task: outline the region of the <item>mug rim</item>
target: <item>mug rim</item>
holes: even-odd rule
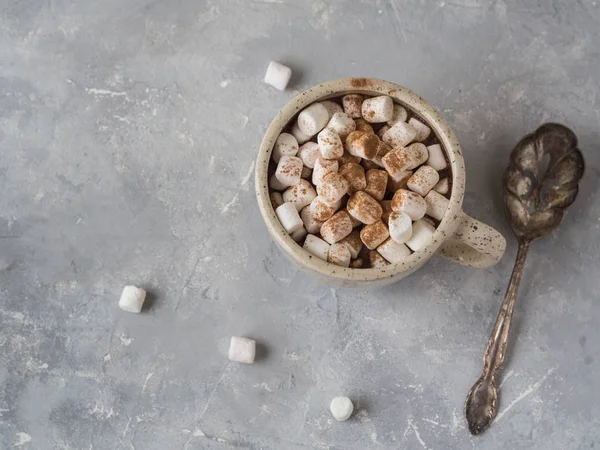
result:
[[[462,152],[457,139],[449,125],[435,108],[421,97],[410,90],[394,83],[379,79],[351,77],[324,82],[310,88],[296,96],[279,111],[267,129],[260,145],[255,168],[255,191],[261,215],[271,235],[280,248],[297,263],[312,272],[339,280],[364,281],[376,281],[402,274],[408,274],[419,268],[435,254],[444,241],[452,236],[460,222],[464,195],[466,174]],[[435,231],[431,243],[425,247],[413,253],[403,261],[380,268],[356,269],[342,267],[322,260],[312,255],[291,238],[280,223],[270,201],[268,181],[268,170],[272,149],[277,138],[299,112],[310,104],[351,93],[374,95],[388,95],[396,102],[411,110],[423,119],[436,135],[449,160],[452,183],[452,190],[447,211]]]

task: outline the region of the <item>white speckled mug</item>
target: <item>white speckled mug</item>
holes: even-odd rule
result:
[[[360,287],[389,284],[402,278],[418,269],[437,252],[456,262],[473,267],[487,267],[499,262],[504,252],[506,243],[504,238],[498,231],[466,215],[461,209],[465,190],[465,172],[464,161],[458,141],[447,123],[433,107],[419,96],[407,89],[389,82],[370,78],[346,78],[322,83],[298,95],[281,110],[269,126],[260,147],[256,165],[255,188],[259,207],[268,229],[278,246],[301,268],[318,276],[321,280],[338,287]],[[435,232],[431,244],[413,253],[404,261],[377,269],[360,269],[344,268],[321,260],[308,253],[287,234],[277,218],[269,198],[268,171],[272,148],[278,136],[301,110],[312,103],[344,95],[350,93],[359,93],[372,96],[386,94],[396,102],[423,118],[436,135],[448,158],[452,183],[451,197],[447,211]]]

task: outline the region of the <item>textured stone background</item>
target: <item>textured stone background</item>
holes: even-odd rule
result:
[[[88,1],[0,1],[0,449],[334,449],[593,448],[600,444],[599,307],[600,154],[599,43],[600,8],[595,1],[350,1],[234,0],[221,2],[122,0]],[[253,197],[253,163],[262,134],[273,116],[292,97],[261,83],[269,59],[281,60],[294,68],[293,88],[302,90],[321,81],[346,76],[371,76],[397,82],[421,94],[444,113],[463,145],[467,167],[466,211],[504,232],[509,243],[504,260],[491,270],[472,270],[438,258],[404,281],[383,290],[335,291],[313,282],[287,262],[269,239]],[[577,132],[588,165],[578,200],[555,235],[533,245],[517,308],[508,359],[503,374],[498,420],[490,431],[475,439],[466,431],[462,410],[465,395],[480,373],[482,352],[505,289],[517,247],[502,213],[501,175],[509,152],[520,137],[548,120],[565,122]],[[231,334],[251,336],[264,345],[265,356],[253,367],[229,363],[224,354]],[[125,283],[144,285],[152,295],[147,313],[133,316],[117,309],[119,293]],[[327,409],[332,395],[349,394],[359,410],[349,423],[334,423]]]

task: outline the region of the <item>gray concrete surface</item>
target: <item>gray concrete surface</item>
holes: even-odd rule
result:
[[[100,1],[27,0],[0,3],[0,449],[464,449],[586,449],[600,446],[599,291],[600,168],[599,29],[600,10],[595,1],[353,1],[232,0],[228,2],[120,0]],[[257,147],[270,120],[291,97],[261,83],[268,60],[278,59],[294,67],[293,87],[300,90],[324,80],[346,76],[372,76],[400,83],[423,95],[444,113],[463,145],[468,173],[464,210],[500,229],[510,241],[504,261],[490,270],[471,270],[437,257],[412,276],[391,287],[375,291],[335,291],[315,283],[288,263],[270,240],[254,202],[252,170]],[[466,430],[462,410],[465,395],[481,371],[481,355],[504,292],[517,248],[502,214],[500,180],[510,150],[522,135],[548,120],[565,122],[577,132],[588,165],[579,198],[555,235],[533,245],[517,308],[512,342],[502,380],[498,420],[490,431],[474,439]],[[229,363],[224,355],[231,334],[251,336],[264,345],[263,357],[253,367]],[[143,285],[151,294],[151,304],[143,315],[123,314],[116,305],[122,288],[127,283]],[[335,423],[327,410],[330,398],[343,393],[352,396],[358,411],[348,423]]]

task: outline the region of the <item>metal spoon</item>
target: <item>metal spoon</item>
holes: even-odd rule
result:
[[[470,432],[475,436],[487,428],[495,417],[497,412],[497,399],[496,376],[499,368],[504,361],[512,315],[528,249],[532,241],[553,231],[560,223],[566,212],[566,208],[572,204],[578,194],[578,184],[584,172],[584,159],[577,145],[577,138],[569,128],[559,124],[548,123],[541,126],[535,132],[524,137],[511,153],[510,161],[503,178],[505,211],[512,229],[518,240],[519,246],[511,278],[500,310],[486,348],[483,360],[484,364],[482,375],[470,390],[465,403],[465,412]],[[547,169],[543,172],[544,156],[549,159]]]

